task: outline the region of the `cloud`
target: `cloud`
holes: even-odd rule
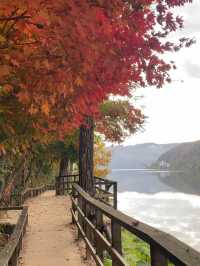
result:
[[[200,77],[200,65],[193,63],[189,61],[186,61],[184,65],[185,70],[187,74],[191,77],[199,79]]]
[[[175,12],[178,16],[182,16],[184,20],[184,29],[181,29],[183,30],[177,32],[178,35],[183,35],[181,34],[188,35],[192,35],[200,32],[200,22],[199,18],[200,6],[200,1],[198,0],[194,0],[193,3],[187,4],[185,6],[176,8],[175,11]]]

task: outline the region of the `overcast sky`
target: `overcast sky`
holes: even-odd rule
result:
[[[185,20],[185,29],[175,35],[178,37],[183,36],[195,37],[197,42],[191,48],[183,49],[177,53],[169,54],[167,58],[176,62],[177,70],[171,74],[174,81],[160,90],[151,88],[142,89],[137,93],[144,96],[142,100],[139,100],[137,104],[144,107],[143,108],[145,114],[148,118],[144,127],[145,131],[129,138],[122,144],[127,145],[148,142],[165,143],[194,141],[200,139],[200,0],[195,0],[193,3],[188,5],[183,8],[176,10],[179,14],[184,16]]]

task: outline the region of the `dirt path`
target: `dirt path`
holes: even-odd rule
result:
[[[36,198],[32,199],[28,202],[29,210],[29,223],[24,240],[23,248],[20,265],[27,266],[78,266],[87,265],[84,261],[79,248],[76,244],[75,239],[75,235],[70,224],[71,220],[70,209],[70,199],[66,197],[54,197],[54,191],[49,191]]]

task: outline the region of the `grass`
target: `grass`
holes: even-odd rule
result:
[[[150,264],[150,248],[148,244],[143,241],[132,234],[125,230],[123,230],[122,233],[122,239],[123,255],[125,259],[130,266],[149,266]],[[104,262],[104,265],[107,266],[112,266],[111,260],[108,258],[106,258]]]
[[[131,266],[149,266],[151,265],[150,260],[150,246],[145,242],[139,238],[132,234],[126,230],[122,230],[122,242],[123,256],[128,264]],[[105,266],[113,266],[110,258],[106,257],[104,263]],[[169,262],[167,266],[173,266],[173,264]]]

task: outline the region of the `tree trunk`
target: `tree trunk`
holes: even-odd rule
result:
[[[91,195],[94,196],[95,192],[94,184],[93,169],[93,154],[94,134],[94,125],[93,120],[91,117],[87,117],[87,121],[86,119],[87,124],[85,127],[85,125],[80,127],[79,146],[79,176],[80,174],[79,184],[83,189]]]
[[[60,162],[59,171],[59,176],[57,177],[56,184],[56,195],[63,195],[64,193],[64,187],[63,180],[62,176],[64,176],[68,174],[68,166],[69,160],[67,156],[63,156],[65,157],[61,158]]]
[[[64,156],[60,161],[59,176],[64,176],[68,174],[68,168],[69,160],[67,156]]]

